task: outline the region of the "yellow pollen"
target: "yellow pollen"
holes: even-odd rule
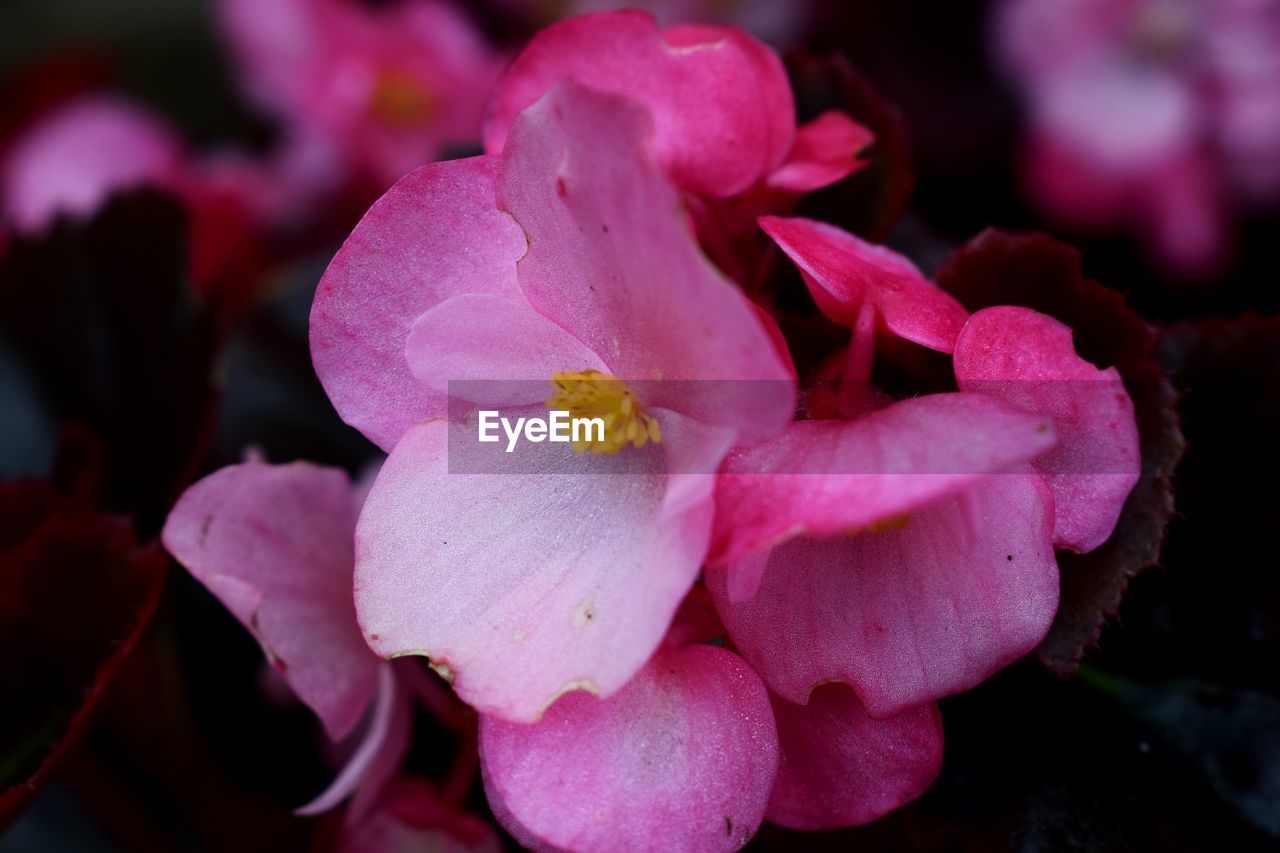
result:
[[[601,419],[604,425],[603,441],[594,440],[597,434],[590,428],[584,430],[572,443],[573,451],[614,454],[629,444],[642,447],[650,441],[656,444],[661,442],[661,432],[657,421],[647,413],[622,379],[589,369],[581,371],[559,371],[554,373],[550,381],[555,390],[546,403],[549,409],[567,411],[572,419]]]
[[[379,73],[371,97],[371,107],[375,116],[384,123],[395,128],[408,130],[421,126],[434,117],[438,108],[437,98],[430,88],[414,75],[394,68],[386,68]]]
[[[906,527],[910,520],[910,513],[901,513],[858,528],[852,528],[845,532],[851,536],[866,533],[876,534],[900,530]]]

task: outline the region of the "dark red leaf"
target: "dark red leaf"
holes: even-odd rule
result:
[[[82,730],[102,692],[137,641],[156,606],[168,560],[158,546],[139,547],[128,518],[94,512],[77,500],[60,496],[45,482],[0,485],[0,683],[4,684],[7,699],[0,708],[0,828],[10,822],[29,801]]]
[[[103,506],[120,512],[136,511],[140,531],[147,536],[155,530],[178,490],[195,472],[191,468],[210,423],[210,365],[214,345],[211,315],[193,301],[184,271],[184,215],[173,201],[151,192],[116,198],[98,216],[83,224],[61,223],[42,238],[14,239],[0,260],[0,329],[22,360],[51,413],[62,425],[79,424],[98,439],[103,450]]]

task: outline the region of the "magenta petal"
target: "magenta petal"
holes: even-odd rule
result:
[[[792,144],[795,120],[793,99],[784,69],[774,53],[738,29],[717,27],[674,27],[663,33],[648,12],[624,11],[580,16],[559,22],[537,33],[508,69],[490,106],[484,134],[486,152],[501,153],[517,116],[562,80],[568,78],[597,91],[621,94],[640,102],[653,117],[652,146],[656,157],[683,190],[713,196],[727,196],[746,190],[780,164]]]
[[[652,445],[629,455],[635,462],[631,473],[604,473],[599,466],[614,458],[572,453],[565,445],[537,444],[520,449],[526,458],[543,451],[554,474],[449,474],[449,430],[463,430],[456,441],[475,441],[475,427],[434,421],[413,427],[387,460],[367,500],[357,531],[356,600],[365,637],[383,655],[428,655],[465,701],[485,713],[517,721],[534,721],[560,693],[581,688],[607,697],[620,689],[658,647],[677,608],[697,576],[709,532],[711,504],[708,497],[676,514],[666,513],[662,451]]]
[[[914,512],[903,528],[843,537],[794,539],[774,549],[755,598],[742,603],[729,602],[725,569],[710,567],[705,578],[733,643],[774,692],[794,702],[805,702],[815,686],[831,680],[851,684],[873,717],[884,718],[969,688],[1035,647],[1050,626],[1058,600],[1058,574],[1051,543],[1052,497],[1038,476],[1027,473],[991,475],[962,493]]]
[[[463,294],[448,299],[424,313],[412,326],[405,351],[413,375],[428,388],[446,395],[453,380],[453,396],[477,403],[511,406],[545,401],[551,393],[550,379],[555,371],[591,369],[608,372],[599,358],[573,336],[526,305],[505,297],[483,294]]]
[[[868,823],[917,798],[929,787],[941,769],[943,739],[941,722],[935,705],[923,705],[882,721],[870,717],[852,689],[838,683],[816,687],[807,705],[798,705],[771,694],[772,709],[778,726],[780,755],[778,773],[765,817],[772,823],[800,830],[820,830]]]
[[[875,308],[882,328],[891,334],[941,352],[950,353],[968,314],[956,300],[924,277],[911,261],[886,247],[868,242],[831,225],[806,218],[761,217],[760,224],[799,268],[819,308],[832,321],[852,329],[859,308],[866,302]]]
[[[956,346],[954,368],[959,387],[996,395],[1020,409],[1053,418],[1060,441],[1057,448],[1033,463],[1055,495],[1054,544],[1079,551],[1090,551],[1108,540],[1141,467],[1138,431],[1133,404],[1115,367],[1101,371],[1075,353],[1070,328],[1054,319],[1027,308],[1001,306],[975,312],[961,333]]]
[[[184,157],[179,136],[159,119],[123,99],[100,95],[77,99],[41,119],[11,142],[0,171],[0,190],[3,200],[1,213],[20,229],[35,230],[48,226],[59,214],[89,216],[113,193],[145,186],[172,186],[179,177]]]
[[[509,137],[498,182],[499,203],[514,216],[529,237],[529,251],[519,264],[519,284],[534,309],[578,338],[608,365],[610,373],[626,380],[657,380],[636,391],[649,405],[669,408],[705,422],[733,426],[744,445],[773,434],[790,419],[794,406],[793,374],[749,300],[706,259],[690,232],[674,187],[650,160],[644,144],[651,122],[638,104],[621,97],[595,93],[573,83],[562,83],[518,118]]]
[[[767,693],[754,672],[732,653],[713,646],[698,645],[663,650],[618,693],[606,701],[579,692],[560,699],[537,725],[511,723],[488,717],[480,719],[480,750],[486,790],[496,815],[516,838],[535,847],[580,850],[737,850],[752,837],[763,817],[778,761],[777,735]]]
[[[861,168],[867,162],[858,156],[874,142],[874,134],[867,128],[840,111],[827,111],[797,130],[793,148],[786,162],[770,175],[767,182],[770,187],[793,193],[805,193],[836,183]]]
[[[299,699],[315,711],[334,740],[342,738],[355,726],[372,698],[380,663],[359,635],[352,593],[353,537],[357,509],[353,489],[344,472],[303,463],[275,466],[248,462],[218,471],[188,489],[171,512],[163,531],[164,546],[252,632]]]
[[[445,399],[437,392],[423,386],[412,376],[404,351],[411,326],[421,314],[447,298],[464,293],[482,293],[519,299],[514,266],[526,249],[525,236],[509,216],[496,208],[494,200],[495,160],[481,157],[426,165],[404,177],[367,212],[329,266],[319,286],[311,312],[311,349],[315,370],[341,417],[388,451],[412,423],[445,412]]]
[[[865,528],[910,512],[965,487],[988,474],[1009,470],[1052,449],[1056,441],[1050,420],[1021,412],[988,395],[952,392],[905,400],[853,421],[800,421],[790,424],[779,436],[753,449],[736,451],[726,460],[716,487],[716,513],[710,562],[737,562],[755,551],[803,534],[827,536]],[[739,594],[749,597],[755,585],[746,582]]]

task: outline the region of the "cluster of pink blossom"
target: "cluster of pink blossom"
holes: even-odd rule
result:
[[[1130,227],[1144,234],[1154,251],[1172,266],[1193,273],[1217,266],[1229,250],[1229,226],[1233,208],[1280,203],[1280,4],[1267,0],[1006,0],[997,7],[994,30],[995,49],[1027,103],[1031,130],[1026,173],[1032,190],[1052,213],[1079,226]]]
[[[824,223],[786,215],[790,199],[853,174],[870,135],[847,116],[831,112],[798,128],[792,91],[777,55],[734,28],[684,25],[660,29],[647,14],[620,12],[572,18],[538,34],[498,80],[485,120],[483,156],[428,164],[402,177],[366,214],[323,275],[310,316],[313,365],[339,414],[389,454],[369,483],[354,486],[341,470],[250,462],[216,472],[186,492],[165,525],[165,546],[256,635],[279,672],[335,739],[363,731],[346,770],[308,811],[326,810],[355,793],[346,818],[353,845],[372,832],[403,831],[405,799],[422,804],[416,822],[479,850],[498,843],[456,810],[460,799],[400,777],[414,696],[441,703],[422,671],[388,659],[422,655],[479,716],[478,760],[496,818],[520,842],[539,849],[738,849],[765,820],[803,830],[867,823],[921,795],[940,770],[942,735],[937,700],[973,687],[1041,642],[1058,606],[1056,547],[1086,552],[1107,540],[1139,470],[1134,408],[1114,369],[1101,370],[1076,355],[1068,327],[1024,307],[967,311],[902,256]],[[715,217],[750,197],[762,231],[795,263],[825,319],[851,333],[836,392],[797,407],[798,376],[779,324],[715,263],[699,236],[740,233]],[[555,380],[559,402],[607,414],[609,454],[540,444],[544,474],[450,473],[451,438],[475,431],[450,405],[463,386],[467,407],[545,408]],[[877,340],[949,355],[957,391],[894,400],[870,384]]]
[[[0,150],[0,224],[22,234],[43,231],[60,216],[89,217],[114,193],[145,186],[169,191],[183,202],[192,221],[193,275],[197,283],[210,288],[225,271],[236,237],[272,231],[297,231],[320,207],[355,185],[384,189],[414,167],[440,155],[449,144],[471,144],[478,136],[485,97],[500,71],[503,59],[458,11],[440,0],[402,0],[374,10],[355,0],[218,0],[214,8],[245,95],[276,125],[278,140],[266,155],[226,147],[209,152],[191,150],[175,127],[144,105],[119,94],[92,90],[50,108]]]

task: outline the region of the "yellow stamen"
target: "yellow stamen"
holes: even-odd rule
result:
[[[858,535],[864,533],[882,533],[904,529],[910,521],[910,513],[901,513],[872,523],[859,528],[852,528],[847,531],[847,535]]]
[[[656,444],[661,442],[661,432],[657,421],[646,412],[644,407],[634,396],[623,380],[588,368],[582,371],[559,371],[554,373],[550,381],[555,390],[547,402],[548,409],[567,411],[572,419],[600,418],[604,425],[603,441],[595,441],[595,433],[588,428],[572,445],[573,451],[614,454],[629,444],[642,448],[650,441]]]
[[[418,77],[401,70],[388,68],[379,72],[371,98],[371,107],[375,116],[387,125],[400,129],[411,129],[421,126],[433,118],[438,108],[437,97]]]

